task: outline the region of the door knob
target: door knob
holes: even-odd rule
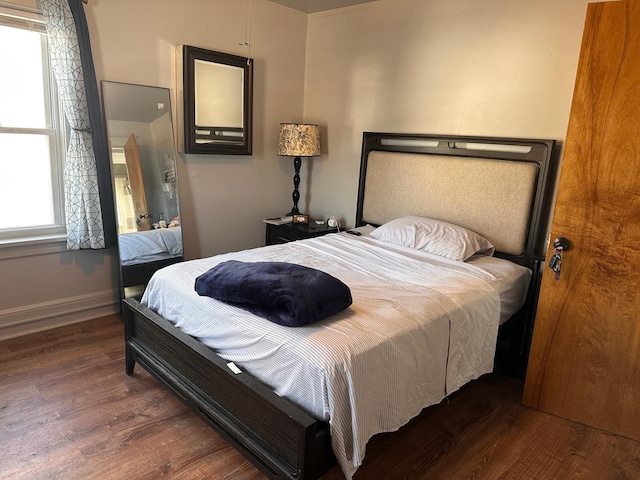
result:
[[[570,242],[567,238],[563,237],[560,237],[555,239],[553,245],[554,245],[554,249],[557,250],[567,251],[571,246]]]

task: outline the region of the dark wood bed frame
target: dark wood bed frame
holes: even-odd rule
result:
[[[178,256],[169,256],[166,258],[126,265],[120,265],[119,278],[121,306],[121,312],[125,310],[124,300],[126,297],[135,296],[137,292],[143,291],[150,279],[156,271],[167,266],[184,261],[184,257],[180,255]]]
[[[233,445],[271,479],[316,479],[335,464],[328,424],[314,419],[293,403],[277,395],[269,388],[246,372],[237,374],[211,349],[176,328],[168,321],[145,307],[136,298],[126,298],[123,305],[125,326],[126,374],[132,375],[136,363],[140,364]],[[373,150],[446,155],[465,156],[459,148],[452,148],[456,142],[468,142],[525,145],[532,146],[530,154],[522,154],[473,151],[471,156],[537,163],[538,177],[532,209],[526,250],[523,255],[506,257],[533,270],[534,274],[529,297],[518,319],[512,319],[504,325],[513,323],[517,328],[507,335],[511,354],[506,363],[522,361],[522,356],[529,352],[527,334],[531,327],[535,305],[537,278],[544,255],[540,236],[545,234],[542,223],[551,153],[555,141],[498,138],[372,133],[364,133],[360,181],[356,219],[357,226],[371,223],[362,217],[368,153]],[[410,140],[411,146],[388,145],[385,139]],[[419,145],[422,140],[438,141],[437,147]]]

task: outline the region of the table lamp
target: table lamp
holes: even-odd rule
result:
[[[294,165],[295,173],[293,178],[294,188],[292,195],[293,203],[293,208],[286,216],[291,216],[300,213],[297,205],[300,197],[299,189],[300,177],[301,157],[313,157],[321,155],[320,146],[319,126],[315,124],[287,123],[281,123],[278,151],[278,156],[289,156],[294,157]]]

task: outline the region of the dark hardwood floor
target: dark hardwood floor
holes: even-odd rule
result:
[[[137,479],[264,479],[263,475],[139,366],[131,378],[124,373],[123,326],[119,316],[115,315],[70,326],[0,342],[0,479],[40,480]],[[568,479],[640,479],[640,443],[523,407],[520,403],[523,382],[507,377],[488,375],[466,386],[441,405],[430,408],[398,432],[377,436],[368,444],[366,460],[354,480],[377,479],[517,479],[521,480]],[[344,479],[337,465],[322,480]]]

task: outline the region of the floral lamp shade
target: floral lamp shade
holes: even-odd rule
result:
[[[321,155],[320,146],[320,135],[318,125],[312,124],[288,123],[281,123],[280,135],[278,149],[278,156],[308,157],[313,157]]]

